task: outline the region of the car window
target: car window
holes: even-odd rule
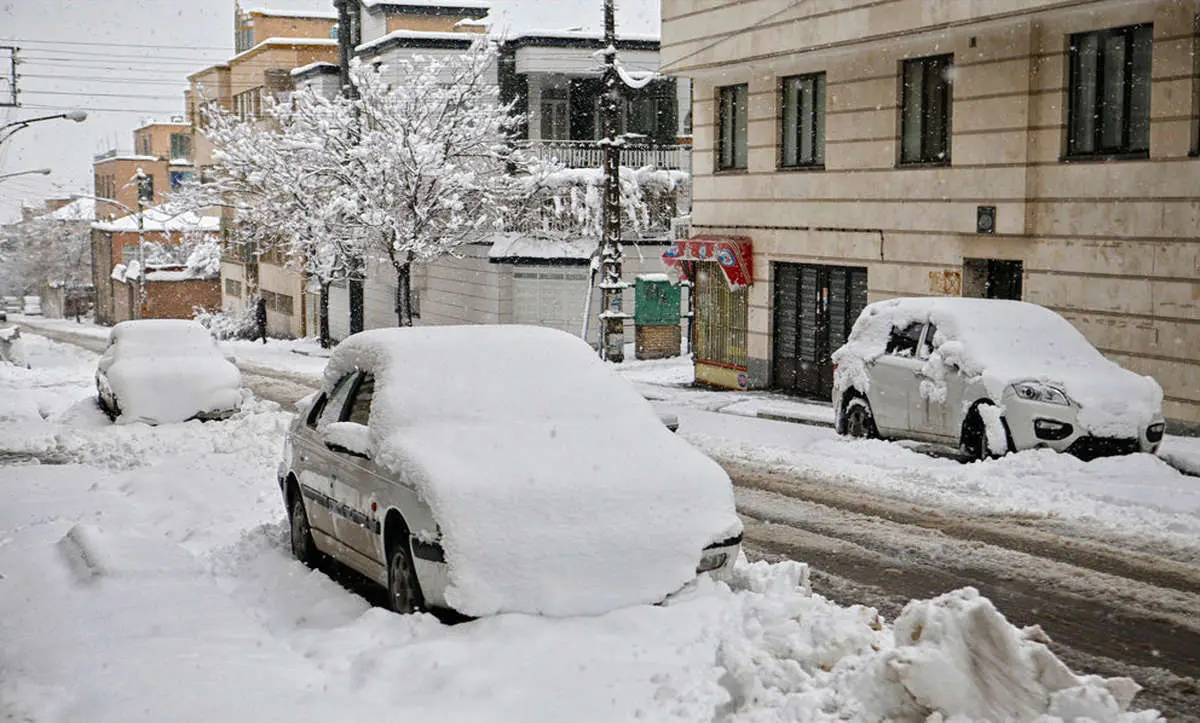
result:
[[[315,429],[319,419],[325,408],[327,400],[327,396],[322,392],[311,406],[306,422],[308,427]]]
[[[341,421],[342,413],[346,402],[353,388],[353,383],[358,372],[353,372],[341,378],[335,387],[318,419],[317,429],[322,430],[329,424]]]
[[[908,357],[916,356],[918,345],[923,327],[922,323],[916,322],[909,325],[902,330],[894,327],[889,337],[885,353]]]
[[[372,374],[363,375],[353,398],[346,421],[366,426],[368,423],[374,391],[374,379]]]
[[[931,355],[934,349],[933,340],[937,330],[935,325],[931,323],[926,326],[925,332],[918,355],[919,359],[928,359]]]

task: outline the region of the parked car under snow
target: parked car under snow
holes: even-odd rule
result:
[[[1066,319],[1036,304],[1005,300],[942,298],[934,299],[894,299],[869,305],[858,319],[846,344],[833,354],[836,430],[845,435],[902,438],[957,445],[973,458],[1002,455],[1009,451],[1047,447],[1089,459],[1101,455],[1156,451],[1163,437],[1162,390],[1154,379],[1131,372],[1106,359]]]
[[[119,422],[171,423],[195,419],[208,420],[228,417],[240,407],[242,397],[240,372],[229,357],[223,355],[218,343],[204,327],[194,321],[166,319],[123,321],[111,329],[107,348],[98,361],[96,380],[100,405],[109,416]]]
[[[313,565],[321,554],[329,555],[387,588],[390,607],[400,612],[443,607],[472,617],[509,612],[554,615],[597,614],[628,605],[659,602],[703,572],[728,573],[740,549],[741,531],[729,479],[718,465],[666,428],[645,399],[603,364],[585,342],[560,331],[520,325],[383,329],[356,334],[335,347],[321,391],[303,402],[288,435],[277,477],[289,515],[293,551],[300,560]]]

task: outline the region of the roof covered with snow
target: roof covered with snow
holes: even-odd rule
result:
[[[569,239],[547,238],[516,232],[506,232],[490,236],[491,246],[487,255],[492,261],[522,259],[562,259],[587,260],[595,253],[597,246],[595,239],[573,238]]]
[[[507,37],[515,37],[523,35],[550,35],[562,31],[572,31],[600,37],[603,31],[603,4],[589,0],[555,0],[551,2],[529,2],[525,0],[492,0],[490,16],[492,34]],[[618,37],[624,39],[645,36],[656,39],[660,36],[660,4],[658,0],[622,0],[616,3],[616,29]]]
[[[215,232],[220,230],[220,218],[216,216],[202,216],[190,211],[180,214],[169,214],[157,208],[145,209],[142,225],[143,232],[183,232],[194,231]],[[110,221],[102,221],[92,224],[92,228],[108,232],[135,232],[139,230],[138,218],[135,213]]]
[[[60,221],[90,221],[95,219],[95,200],[90,198],[80,198],[40,217],[45,220]]]

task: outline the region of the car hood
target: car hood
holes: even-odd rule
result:
[[[474,616],[510,612],[553,615],[597,614],[628,605],[658,602],[693,578],[704,546],[740,533],[730,480],[718,465],[648,415],[646,419],[598,421],[447,424],[396,430],[391,439],[379,441],[376,462],[416,486],[436,518],[450,574],[446,600],[461,612]]]
[[[240,403],[240,371],[220,356],[202,357],[167,357],[121,358],[113,361],[104,374],[121,410],[120,422],[170,423],[183,421],[202,413],[236,410]]]

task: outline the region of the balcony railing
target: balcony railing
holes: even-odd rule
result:
[[[518,146],[543,160],[554,160],[569,168],[600,168],[603,163],[603,148],[597,141],[538,140],[521,142]],[[691,171],[691,145],[656,145],[628,144],[621,147],[621,165],[636,168],[651,166],[661,169]]]

